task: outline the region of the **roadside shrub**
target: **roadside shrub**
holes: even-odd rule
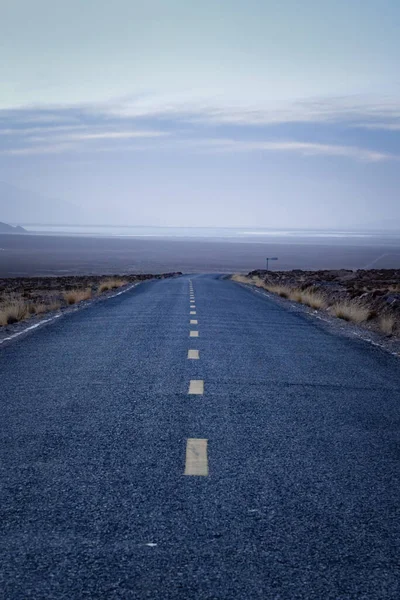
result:
[[[90,287],[85,289],[75,289],[65,292],[63,295],[65,301],[68,305],[72,305],[79,302],[90,299],[92,295],[92,291]]]
[[[3,326],[15,323],[25,319],[25,318],[29,317],[29,308],[27,304],[22,300],[14,300],[4,304],[0,308],[0,324]]]
[[[34,315],[36,312],[36,308],[34,304],[32,303],[31,302],[28,306],[28,311],[30,315]]]
[[[266,283],[264,280],[257,276],[255,276],[250,279],[250,281],[248,278],[247,282],[252,284],[260,288],[266,289]]]
[[[379,323],[379,327],[382,332],[383,333],[387,335],[392,335],[395,331],[397,323],[396,320],[395,316],[392,314],[385,314],[380,317],[378,323]]]
[[[48,310],[51,311],[56,311],[60,309],[61,307],[61,303],[57,301],[52,301],[48,306]]]
[[[249,278],[243,275],[238,274],[234,274],[233,276],[232,274],[231,280],[241,283],[252,283],[252,280]]]
[[[302,296],[302,292],[300,289],[296,288],[295,288],[290,291],[289,299],[293,301],[298,303],[302,303],[303,301]]]
[[[344,320],[359,324],[368,320],[370,313],[370,308],[358,302],[344,301],[335,303],[332,307],[332,312],[335,316]]]
[[[45,313],[49,311],[50,310],[48,305],[43,303],[39,303],[32,305],[33,311],[34,309],[34,314],[38,314],[37,315]]]
[[[301,303],[302,303],[314,309],[320,310],[326,308],[327,302],[325,296],[320,292],[312,288],[309,288],[303,291],[300,291]]]
[[[99,293],[103,293],[110,290],[115,289],[122,287],[128,283],[128,281],[122,279],[116,278],[110,278],[100,282],[98,290]]]
[[[231,280],[241,283],[246,283],[254,285],[257,287],[262,288],[270,292],[278,295],[284,298],[288,298],[291,292],[291,288],[285,285],[269,284],[260,278],[256,276],[251,278],[238,274],[231,276]]]
[[[289,298],[291,292],[291,288],[289,286],[281,285],[273,285],[265,284],[265,289],[271,293],[279,295],[281,297],[285,298]]]

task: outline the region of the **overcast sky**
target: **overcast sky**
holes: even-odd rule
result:
[[[343,228],[400,225],[400,2],[396,0],[169,0],[0,0],[0,180],[77,205],[87,223],[189,226],[325,227]],[[58,214],[56,201],[52,221]]]

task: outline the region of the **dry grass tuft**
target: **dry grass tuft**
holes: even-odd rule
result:
[[[368,320],[370,315],[371,310],[366,306],[358,302],[344,301],[335,303],[332,307],[332,311],[335,316],[344,320],[359,324],[364,322]]]
[[[43,303],[38,303],[30,306],[30,310],[34,309],[33,310],[33,314],[39,315],[47,312],[50,310],[48,305]]]
[[[0,326],[7,326],[29,318],[35,315],[40,315],[51,311],[55,311],[61,308],[60,302],[54,301],[48,304],[44,303],[31,303],[26,302],[20,298],[18,299],[12,296],[3,299],[0,305]]]
[[[258,277],[248,277],[237,273],[230,278],[234,281],[254,285],[284,298],[288,298],[292,301],[308,306],[316,310],[327,310],[335,316],[346,321],[358,324],[362,324],[370,321],[374,321],[374,329],[378,326],[381,332],[386,335],[397,335],[400,330],[400,322],[397,316],[386,309],[383,311],[369,306],[366,301],[363,302],[356,298],[338,301],[331,305],[329,298],[323,291],[319,291],[318,288],[311,286],[303,290],[301,288],[283,284],[276,284],[268,283]],[[400,291],[400,285],[389,286],[392,291]]]
[[[3,326],[12,324],[25,319],[25,318],[29,317],[29,307],[27,303],[22,300],[12,300],[7,303],[3,303],[0,308],[0,324]]]
[[[289,298],[290,294],[292,290],[290,286],[274,284],[269,284],[260,278],[256,276],[251,278],[238,274],[231,276],[231,280],[241,283],[245,283],[253,285],[257,287],[262,288],[270,292],[278,295],[284,298]]]
[[[126,280],[121,279],[117,278],[110,278],[100,282],[98,290],[99,293],[103,293],[110,290],[115,289],[122,287],[128,283],[128,281]]]
[[[48,310],[51,311],[56,311],[60,310],[61,306],[61,303],[57,301],[52,301],[48,306]]]
[[[289,298],[291,300],[298,303],[302,303],[303,301],[302,291],[298,288],[293,288],[290,293]]]
[[[285,298],[289,298],[292,290],[289,286],[281,285],[271,285],[265,284],[265,289],[271,293],[279,295],[281,297]]]
[[[391,314],[386,314],[381,316],[378,323],[379,323],[379,327],[382,332],[383,333],[387,335],[391,335],[395,332],[397,324],[397,322],[395,316]]]
[[[75,289],[65,292],[63,295],[65,301],[68,305],[72,305],[82,301],[90,299],[92,295],[92,291],[90,287],[85,289]]]
[[[241,283],[251,283],[252,281],[251,279],[243,275],[238,274],[234,274],[233,276],[232,274],[231,280]]]
[[[301,302],[302,303],[314,309],[319,310],[323,309],[327,307],[327,301],[324,295],[313,288],[309,288],[300,292]]]

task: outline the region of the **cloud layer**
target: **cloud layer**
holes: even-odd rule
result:
[[[400,104],[394,101],[378,102],[342,99],[303,101],[284,107],[219,106],[215,104],[152,98],[141,98],[97,105],[33,108],[0,111],[0,154],[14,157],[58,153],[82,152],[86,153],[142,149],[162,151],[185,147],[188,152],[269,152],[297,154],[303,156],[339,157],[349,160],[376,162],[399,160],[400,144],[394,136],[400,129]]]

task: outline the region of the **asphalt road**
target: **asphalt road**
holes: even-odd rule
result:
[[[8,600],[143,599],[222,600],[241,599],[399,599],[400,595],[400,511],[399,492],[400,454],[400,361],[368,344],[329,333],[319,322],[292,312],[242,286],[210,276],[192,276],[195,301],[189,309],[189,277],[145,283],[130,292],[62,318],[0,348],[1,415],[0,502],[1,598]],[[188,358],[188,350],[199,350],[199,358]],[[198,337],[189,336],[191,330],[200,332]]]

